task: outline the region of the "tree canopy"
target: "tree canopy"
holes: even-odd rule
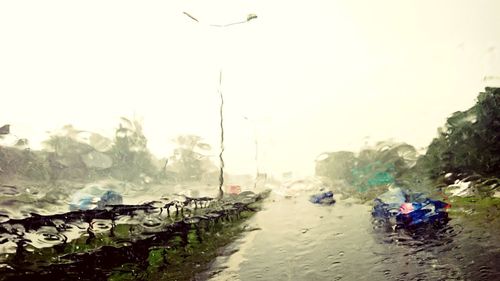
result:
[[[485,176],[498,176],[500,169],[500,88],[486,88],[485,92],[479,94],[476,104],[467,110],[455,112],[448,118],[444,127],[440,129],[437,137],[431,142],[426,153],[422,158],[420,163],[433,179],[448,173],[463,174],[464,176],[473,174],[477,174]]]

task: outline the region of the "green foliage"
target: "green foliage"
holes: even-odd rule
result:
[[[136,120],[131,121],[122,117],[119,126],[115,133],[114,141],[96,133],[78,130],[71,125],[67,125],[51,134],[44,144],[44,149],[40,151],[33,151],[28,148],[28,141],[24,139],[19,139],[14,147],[0,147],[0,178],[16,178],[32,180],[77,180],[84,181],[105,178],[111,176],[121,180],[140,181],[147,176],[158,174],[153,158],[147,147],[147,140],[143,133],[141,123]],[[5,134],[9,132],[4,128]]]
[[[0,146],[0,179],[11,178],[31,178],[35,180],[47,180],[50,176],[50,170],[47,164],[45,152],[31,151],[29,148],[27,139],[15,137],[17,140],[13,146]],[[0,128],[0,139],[1,139],[10,134],[10,125],[5,125]]]
[[[46,153],[33,151],[26,149],[21,149],[14,147],[0,147],[0,178],[11,178],[16,177],[29,178],[35,180],[46,180],[50,178],[50,168],[46,160]]]
[[[402,178],[405,173],[414,166],[417,158],[417,153],[414,147],[405,143],[395,143],[387,141],[377,143],[375,147],[366,148],[360,151],[357,156],[352,152],[342,151],[322,154],[321,160],[316,162],[316,175],[321,176],[331,181],[336,181],[341,180],[346,182],[357,188],[358,191],[365,192],[373,187],[385,185],[393,183]]]
[[[193,135],[182,135],[173,140],[177,144],[177,148],[174,151],[172,156],[170,159],[172,163],[170,169],[177,173],[177,178],[182,181],[200,181],[204,173],[209,172],[214,166],[203,153],[209,152],[211,148],[209,144],[203,142],[201,137]]]
[[[144,175],[153,175],[158,173],[158,172],[152,162],[152,156],[147,147],[147,140],[143,133],[142,126],[138,120],[132,120],[122,117],[119,126],[116,130],[114,144],[110,151],[110,154],[113,159],[114,165],[111,170],[112,176],[118,179],[133,181],[138,179]]]
[[[468,110],[453,113],[448,119],[444,128],[440,130],[438,137],[433,140],[426,153],[419,162],[429,176],[436,178],[450,172],[456,174],[468,175],[475,174],[480,174],[486,176],[498,175],[500,167],[500,88],[486,88],[486,91],[480,94],[477,99],[477,103]]]
[[[50,152],[47,157],[48,163],[50,167],[51,177],[52,180],[63,179],[75,179],[85,177],[88,175],[88,170],[81,158],[80,155],[90,152],[92,148],[85,144],[78,142],[76,139],[69,135],[52,135],[45,143]]]
[[[71,125],[65,125],[62,129],[55,132],[44,143],[47,152],[48,150],[47,160],[50,170],[51,180],[66,179],[94,179],[109,175],[109,168],[112,166],[113,162],[110,156],[106,155],[105,152],[99,152],[105,150],[103,143],[111,143],[111,141],[100,135],[95,133],[77,130]]]
[[[335,152],[325,153],[321,155],[321,160],[316,161],[315,173],[318,176],[324,177],[333,180],[345,180],[350,182],[352,179],[352,175],[351,171],[355,164],[356,160],[354,152],[344,151]]]
[[[455,112],[448,118],[444,127],[438,129],[438,135],[429,145],[425,155],[418,157],[415,149],[411,145],[380,142],[375,147],[363,149],[355,157],[353,152],[336,152],[323,154],[324,158],[316,162],[316,174],[332,181],[343,180],[355,187],[358,191],[371,192],[376,187],[394,182],[399,185],[422,191],[436,185],[436,179],[442,185],[450,184],[444,181],[444,175],[452,172],[451,182],[458,178],[464,179],[469,176],[474,175],[479,178],[498,177],[500,169],[500,88],[486,88],[485,92],[479,94],[476,104],[467,110]],[[481,191],[481,186],[476,180],[474,185],[478,193],[492,194],[492,189],[488,186],[486,192]]]
[[[500,226],[500,198],[488,197],[450,197],[452,207],[449,211],[454,217],[462,216],[466,217],[468,221],[470,221],[476,224],[478,228],[482,229],[486,226],[491,229],[498,229]]]

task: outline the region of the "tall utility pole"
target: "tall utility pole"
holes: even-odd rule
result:
[[[220,128],[221,132],[220,151],[219,157],[220,163],[219,186],[219,192],[218,197],[220,200],[223,196],[224,172],[224,159],[223,161],[224,143],[223,108],[224,102],[222,90],[222,68],[219,73],[219,87],[218,91],[220,96],[220,106],[219,110],[220,118]],[[246,23],[258,17],[254,14],[249,14],[245,20],[226,24],[221,25],[217,25],[211,24],[208,26],[217,27],[226,27]],[[186,12],[182,12],[189,18],[198,23],[200,23],[198,19]]]
[[[221,68],[219,75],[219,84],[220,106],[220,128],[221,132],[220,145],[220,152],[219,156],[220,164],[219,185],[219,192],[218,196],[220,200],[223,196],[223,187],[222,189],[224,182],[224,162],[223,158],[224,146],[224,137],[223,116],[223,108],[224,102],[222,90],[222,70]]]

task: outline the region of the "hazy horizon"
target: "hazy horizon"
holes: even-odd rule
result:
[[[418,148],[427,146],[452,112],[467,109],[473,105],[477,96],[485,86],[500,86],[500,19],[496,12],[500,10],[499,1],[424,1],[405,3],[394,1],[356,1],[334,2],[326,1],[258,1],[191,1],[175,2],[89,1],[82,3],[59,1],[0,2],[0,34],[4,43],[0,45],[0,91],[4,105],[0,114],[0,125],[12,123],[12,134],[29,139],[34,147],[47,136],[46,131],[56,130],[69,123],[78,129],[92,131],[111,137],[121,116],[142,118],[149,149],[159,158],[168,156],[174,147],[173,138],[181,134],[197,134],[212,145],[214,155],[219,151],[219,101],[218,88],[219,70],[223,72],[222,89],[225,100],[225,160],[228,173],[253,174],[255,170],[255,139],[257,139],[259,170],[277,175],[290,171],[304,175],[313,174],[315,157],[325,151],[349,150],[356,151],[367,143],[391,139],[408,143]],[[243,21],[251,12],[259,17],[247,23],[217,29],[208,25]],[[182,13],[187,12],[199,19],[199,24]]]

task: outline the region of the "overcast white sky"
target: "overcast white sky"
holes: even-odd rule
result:
[[[95,131],[111,136],[120,116],[143,118],[150,149],[159,156],[168,155],[173,147],[171,139],[181,133],[199,134],[217,149],[219,136],[218,93],[218,69],[223,69],[223,92],[225,96],[226,144],[226,165],[228,172],[251,173],[255,170],[255,133],[258,141],[260,170],[280,174],[286,171],[313,174],[315,156],[325,151],[357,150],[365,143],[392,138],[420,147],[427,146],[450,113],[472,107],[478,94],[486,85],[500,85],[499,77],[484,81],[485,76],[500,77],[500,1],[384,1],[271,1],[267,0],[249,1],[69,1],[0,1],[0,123],[11,123],[13,134],[30,139],[34,145],[46,137],[45,132],[71,122],[79,129]],[[244,20],[249,13],[257,13],[258,19],[242,24],[219,28],[208,26]],[[183,15],[184,10],[198,18],[199,24]]]

